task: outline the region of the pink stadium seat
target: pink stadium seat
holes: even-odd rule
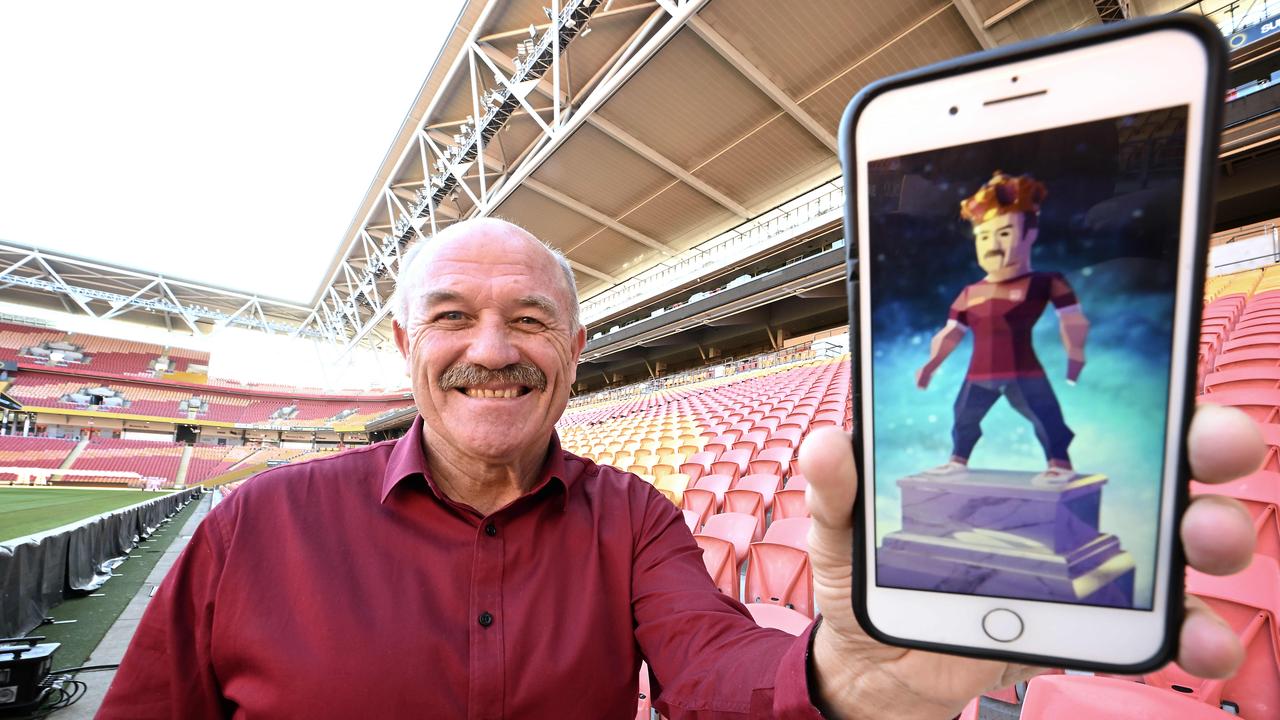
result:
[[[763,541],[793,548],[808,552],[808,535],[813,521],[808,518],[793,518],[791,519],[776,519],[770,526],[766,533]]]
[[[1255,348],[1251,349],[1236,350],[1228,352],[1224,351],[1217,355],[1214,361],[1215,370],[1237,369],[1247,367],[1275,367],[1280,366],[1280,355],[1273,350]]]
[[[650,697],[651,683],[647,663],[642,662],[639,674],[639,688],[637,709],[635,720],[652,720],[652,698]]]
[[[716,514],[718,503],[716,494],[710,490],[694,487],[689,487],[683,493],[681,503],[682,510],[686,515],[686,520],[692,515],[693,523],[690,527],[693,532],[697,532],[712,515]]]
[[[756,517],[742,513],[726,512],[712,516],[704,526],[701,535],[717,538],[728,542],[733,546],[735,559],[735,571],[746,559],[749,545],[753,538],[753,534],[756,524]]]
[[[782,478],[775,474],[749,474],[741,477],[733,486],[732,490],[748,490],[756,492],[762,496],[765,511],[771,510],[775,493],[782,488]]]
[[[721,455],[719,459],[711,464],[711,473],[730,475],[735,480],[741,476],[747,474],[748,468],[751,458],[751,453],[747,450],[731,450]]]
[[[807,478],[802,474],[797,472],[789,475],[785,485],[785,489],[790,490],[799,490],[803,491],[807,486]]]
[[[734,444],[732,449],[743,449],[749,451],[753,457],[763,448],[768,436],[768,430],[751,430],[744,434],[738,442]]]
[[[1021,710],[1020,720],[1082,720],[1088,718],[1123,718],[1131,720],[1227,720],[1230,716],[1219,710],[1167,691],[1132,682],[1103,677],[1074,675],[1046,675],[1031,679]]]
[[[1262,423],[1269,423],[1280,422],[1280,390],[1267,391],[1263,390],[1228,390],[1199,396],[1196,402],[1233,406],[1242,410],[1257,422]]]
[[[1280,333],[1280,318],[1274,317],[1268,317],[1252,320],[1246,320],[1241,322],[1232,329],[1230,335],[1231,341],[1259,335],[1269,335],[1273,337]]]
[[[779,427],[779,430],[783,430],[793,426],[803,434],[807,432],[812,419],[812,412],[797,411],[793,411]]]
[[[759,452],[749,464],[748,468],[751,474],[766,473],[782,476],[787,472],[790,462],[793,458],[793,450],[789,447],[767,447]]]
[[[784,519],[801,518],[809,518],[809,512],[805,498],[805,493],[803,489],[792,489],[788,487],[774,495],[773,517],[773,525]]]
[[[712,514],[720,512],[723,507],[724,495],[733,486],[733,481],[731,477],[726,475],[712,474],[701,476],[693,485],[700,490],[709,491],[714,495],[714,502]]]
[[[712,463],[716,461],[717,454],[708,452],[699,452],[689,457],[686,462],[680,466],[680,472],[689,475],[691,479],[695,481],[703,475],[710,474],[710,468]]]
[[[812,619],[794,610],[780,605],[769,603],[746,603],[746,607],[751,614],[757,625],[761,627],[779,629],[795,636],[803,634],[808,628],[811,623]]]
[[[739,564],[733,542],[725,539],[704,533],[694,535],[695,540],[703,552],[703,560],[709,575],[717,588],[723,593],[736,600],[740,599],[739,591],[738,572]]]
[[[1223,352],[1235,350],[1255,348],[1262,349],[1269,349],[1273,352],[1280,351],[1280,333],[1265,333],[1227,341],[1223,346]]]
[[[746,581],[746,597],[747,601],[778,604],[793,609],[807,617],[813,617],[813,582],[807,547],[807,535],[810,521],[806,519],[776,521],[763,541],[750,544]],[[782,527],[773,529],[781,523]]]
[[[698,513],[687,509],[682,509],[682,513],[686,525],[689,529],[691,533],[696,533],[701,526],[702,523]],[[684,498],[686,501],[688,498],[688,490],[686,490]]]
[[[714,454],[717,459],[730,450],[736,441],[736,437],[725,434],[721,434],[709,440],[707,444],[703,446],[703,452]]]
[[[753,490],[741,489],[743,490],[733,489],[725,494],[724,512],[749,515],[755,519],[755,524],[750,540],[755,541],[762,539],[765,527],[766,511],[763,498],[760,493]]]
[[[1276,622],[1280,611],[1280,567],[1275,559],[1256,554],[1247,570],[1229,577],[1214,577],[1189,569],[1187,579],[1187,591],[1205,600],[1236,631],[1246,649],[1246,660],[1234,677],[1223,680],[1207,680],[1191,676],[1174,663],[1144,678],[1148,685],[1176,690],[1215,709],[1220,705],[1230,704],[1245,718],[1276,717],[1280,710],[1280,625]]]
[[[766,438],[771,436],[781,422],[782,418],[775,416],[766,416],[757,420],[752,431],[762,431],[766,434]]]
[[[794,424],[789,427],[783,427],[779,426],[764,444],[764,448],[779,447],[786,447],[794,449],[800,446],[800,438],[804,438],[804,432]]]
[[[750,544],[746,580],[746,599],[751,602],[777,604],[794,610],[807,617],[813,617],[813,580],[807,552],[790,547],[763,542]]]
[[[1210,373],[1204,378],[1204,389],[1206,393],[1237,390],[1273,390],[1280,389],[1280,367],[1244,367],[1244,368],[1224,370]]]

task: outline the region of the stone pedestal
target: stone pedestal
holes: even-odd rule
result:
[[[970,469],[943,475],[918,474],[898,480],[902,498],[902,530],[886,535],[877,553],[877,583],[888,586],[994,596],[1130,607],[1133,601],[1134,562],[1115,536],[1099,532],[1098,521],[1104,475],[1082,475],[1062,485],[1034,485],[1035,472]]]

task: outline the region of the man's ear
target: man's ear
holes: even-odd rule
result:
[[[409,344],[406,331],[397,321],[393,319],[393,333],[396,345],[403,358],[407,361],[409,357]]]
[[[570,374],[570,385],[576,382],[577,370],[580,356],[586,344],[586,336],[585,327],[580,325],[573,339],[573,349]]]

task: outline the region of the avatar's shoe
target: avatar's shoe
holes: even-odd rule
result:
[[[968,467],[967,464],[958,462],[953,459],[941,465],[923,471],[923,474],[932,475],[943,475],[956,474],[967,471]]]
[[[1032,477],[1032,485],[1060,485],[1065,484],[1077,477],[1077,472],[1070,468],[1051,466],[1044,471]]]

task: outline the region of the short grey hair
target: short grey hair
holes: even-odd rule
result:
[[[402,256],[399,265],[395,290],[389,302],[391,315],[401,327],[407,328],[412,312],[412,299],[417,295],[416,290],[422,274],[421,268],[415,267],[424,248],[435,238],[431,237],[420,241],[411,246]],[[581,326],[576,280],[571,264],[563,252],[538,238],[517,224],[501,218],[489,218],[515,226],[542,245],[554,259],[562,270],[568,291],[571,305],[571,332],[576,332]],[[447,231],[474,221],[464,221],[448,227]]]

